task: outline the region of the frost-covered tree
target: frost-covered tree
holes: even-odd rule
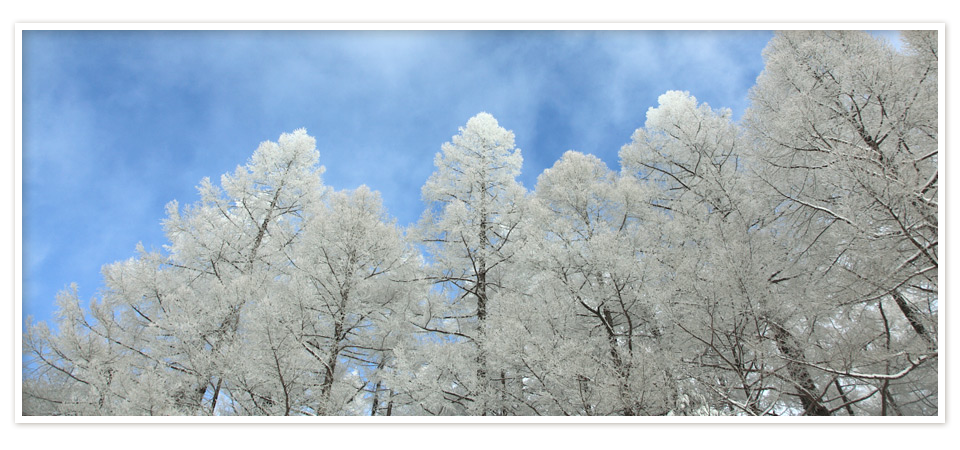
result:
[[[182,210],[172,201],[164,225],[170,243],[163,252],[140,252],[139,257],[104,267],[105,291],[85,312],[74,292],[61,293],[59,331],[54,333],[42,325],[31,326],[24,339],[25,362],[32,375],[23,383],[29,411],[69,414],[336,414],[367,410],[368,382],[389,356],[391,304],[398,301],[406,285],[391,282],[412,260],[396,226],[388,222],[377,194],[364,187],[350,193],[330,193],[322,185],[314,139],[301,130],[282,135],[278,143],[263,142],[246,165],[221,178],[221,189],[205,178],[199,187],[201,201]]]
[[[177,386],[168,382],[167,370],[180,370],[176,365],[169,365],[151,349],[164,343],[156,343],[156,334],[147,329],[127,331],[114,322],[114,314],[100,301],[92,302],[86,310],[77,295],[76,286],[58,294],[56,327],[54,331],[43,322],[35,324],[28,319],[23,338],[23,365],[22,403],[24,415],[127,415],[182,414],[173,400],[170,389]]]
[[[806,294],[827,300],[841,326],[829,327],[822,341],[832,349],[819,367],[850,392],[852,408],[868,414],[928,414],[936,412],[936,364],[922,364],[936,357],[938,300],[938,243],[937,32],[903,32],[905,48],[901,51],[862,32],[779,32],[765,49],[766,68],[756,82],[746,120],[757,151],[755,159],[763,164],[759,175],[781,203],[783,238],[793,240],[795,247],[784,259],[798,262],[776,276],[787,280],[805,274],[818,274],[820,290]],[[852,399],[867,396],[872,398],[859,403]]]
[[[417,388],[430,394],[418,401],[426,412],[432,414],[501,414],[498,402],[502,394],[495,392],[495,379],[502,385],[505,375],[496,362],[497,354],[489,345],[498,329],[494,324],[498,303],[516,301],[517,287],[509,282],[510,270],[522,245],[522,222],[525,209],[525,190],[516,180],[522,161],[520,150],[515,148],[513,133],[501,127],[493,116],[483,112],[469,120],[435,158],[436,169],[423,187],[422,196],[429,206],[415,231],[425,245],[426,277],[436,284],[428,300],[418,306],[419,315],[412,320],[422,337],[416,338],[427,347],[436,347],[433,362],[423,370],[438,371],[437,377],[416,376],[423,382],[437,382],[434,386]]]
[[[118,370],[125,376],[149,380],[164,388],[149,392],[153,395],[165,390],[167,399],[129,409],[128,414],[215,414],[245,340],[242,318],[274,289],[279,271],[298,233],[305,207],[323,197],[314,139],[303,130],[282,135],[278,143],[263,142],[246,165],[221,178],[222,189],[205,178],[198,188],[201,200],[181,211],[176,201],[169,203],[164,228],[170,243],[163,252],[147,252],[139,247],[140,257],[104,267],[105,289],[101,299],[91,305],[92,320],[85,320],[81,310],[73,307],[60,323],[59,336],[41,332],[37,343],[24,351],[33,357],[29,365],[42,368],[61,363],[58,340],[76,340],[76,334],[103,341],[103,345],[140,361]],[[49,357],[40,357],[45,347],[54,353]],[[133,389],[126,394],[133,396],[139,390]]]
[[[528,328],[540,330],[530,336],[531,343],[521,354],[531,374],[529,383],[542,409],[564,414],[606,415],[612,414],[639,415],[665,414],[672,406],[673,384],[666,368],[668,357],[660,352],[662,332],[658,310],[646,291],[653,275],[647,267],[651,256],[645,219],[650,216],[648,195],[632,176],[619,176],[594,156],[568,151],[554,166],[539,176],[535,192],[535,222],[541,226],[539,240],[527,258],[535,285],[531,290],[532,304],[540,308],[537,314],[528,314]]]
[[[648,110],[646,126],[634,133],[633,142],[620,150],[624,169],[656,188],[655,207],[665,215],[659,230],[657,254],[664,268],[659,279],[661,302],[686,345],[680,349],[686,364],[682,377],[695,382],[699,398],[706,399],[717,410],[732,413],[761,414],[794,410],[806,414],[829,415],[821,390],[806,364],[805,346],[797,338],[805,330],[796,323],[809,318],[807,313],[817,308],[798,298],[797,292],[782,289],[783,251],[770,236],[777,233],[777,204],[766,196],[751,173],[751,163],[743,159],[747,145],[730,117],[730,110],[714,110],[686,93],[673,91],[660,96],[658,107]]]
[[[290,326],[290,333],[312,360],[312,365],[320,382],[316,389],[318,396],[314,412],[328,415],[346,411],[359,393],[370,391],[374,399],[371,413],[375,415],[381,388],[376,388],[383,368],[391,357],[399,321],[403,319],[402,307],[415,284],[410,283],[419,262],[408,249],[396,224],[388,222],[379,195],[365,186],[351,192],[337,192],[330,195],[325,207],[307,218],[299,244],[291,255],[290,280],[284,292],[288,307],[293,305],[296,316]]]
[[[317,165],[318,157],[314,139],[301,130],[282,135],[277,143],[263,142],[246,165],[237,168],[233,174],[221,177],[221,189],[205,178],[199,187],[201,200],[181,213],[176,202],[171,202],[164,226],[171,243],[160,261],[147,261],[175,269],[191,280],[171,299],[178,350],[188,360],[182,364],[198,373],[195,394],[185,400],[193,407],[205,409],[208,402],[209,413],[214,413],[224,386],[223,381],[234,368],[238,354],[242,353],[245,345],[242,335],[247,310],[269,296],[279,282],[279,268],[284,265],[299,232],[305,209],[320,201],[324,193],[320,178],[323,168]],[[240,401],[241,395],[231,395],[233,401]],[[265,402],[277,402],[270,397]]]

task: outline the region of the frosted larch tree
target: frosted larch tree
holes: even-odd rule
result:
[[[427,277],[436,284],[431,300],[421,307],[422,314],[414,320],[420,332],[442,335],[443,345],[456,345],[465,359],[456,358],[436,388],[447,404],[447,410],[429,410],[434,413],[500,414],[499,407],[495,404],[502,395],[495,393],[494,378],[505,378],[494,364],[492,349],[488,348],[488,336],[497,329],[490,324],[491,312],[511,294],[512,287],[504,284],[504,278],[521,245],[521,225],[525,204],[525,190],[516,180],[522,161],[520,150],[515,148],[513,133],[501,127],[492,115],[481,113],[471,119],[450,142],[445,143],[435,159],[436,170],[423,187],[422,194],[429,207],[420,222],[417,232],[424,245]]]
[[[752,105],[745,118],[762,166],[761,177],[781,201],[784,214],[791,224],[785,232],[798,248],[789,257],[813,262],[780,273],[779,278],[794,277],[799,270],[816,272],[831,289],[821,290],[819,298],[829,298],[839,315],[856,314],[859,319],[826,338],[837,349],[861,348],[857,352],[838,351],[817,368],[831,374],[851,395],[851,410],[871,414],[931,414],[937,410],[936,374],[938,295],[938,136],[937,119],[938,48],[936,32],[904,32],[902,51],[863,32],[848,31],[778,32],[765,51],[766,67],[751,94]],[[881,337],[852,332],[869,329]],[[868,396],[872,398],[855,403],[853,399]]]

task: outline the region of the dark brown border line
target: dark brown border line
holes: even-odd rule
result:
[[[20,433],[287,433],[295,432],[306,433],[435,433],[635,433],[642,432],[677,433],[956,433],[954,394],[955,385],[954,360],[954,250],[953,246],[955,117],[954,38],[957,17],[952,14],[864,14],[860,15],[774,14],[690,14],[617,15],[613,14],[483,14],[473,15],[451,14],[369,14],[292,15],[267,14],[183,15],[179,14],[11,14],[7,17],[7,208],[7,359],[7,432]],[[16,283],[16,261],[14,249],[16,234],[15,212],[16,198],[15,166],[16,144],[16,29],[17,23],[319,23],[669,23],[916,23],[945,24],[944,63],[946,126],[941,135],[945,137],[944,158],[945,162],[946,198],[946,273],[943,288],[947,301],[940,300],[940,314],[946,304],[944,339],[941,344],[945,358],[944,413],[945,423],[735,423],[445,423],[173,423],[19,423],[15,421],[17,391],[14,356],[21,354],[15,347]]]

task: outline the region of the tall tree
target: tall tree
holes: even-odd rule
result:
[[[25,339],[25,351],[35,358],[29,363],[42,368],[61,367],[60,374],[83,369],[75,365],[80,360],[58,350],[58,342],[80,338],[138,361],[115,371],[123,377],[147,380],[162,388],[149,394],[167,391],[169,399],[148,404],[134,401],[126,411],[131,414],[217,414],[222,395],[234,386],[229,378],[241,346],[244,313],[262,300],[278,281],[278,268],[286,262],[284,254],[294,242],[307,204],[319,201],[323,193],[314,139],[301,130],[281,136],[278,143],[263,142],[246,165],[221,178],[222,190],[205,178],[198,187],[201,201],[181,211],[176,201],[169,203],[164,228],[170,243],[163,252],[147,252],[139,247],[140,257],[104,267],[105,289],[101,299],[91,304],[92,320],[87,320],[74,295],[64,293],[64,317],[57,337],[39,329],[39,335]],[[126,393],[135,397],[136,388]]]
[[[558,356],[553,348],[542,347],[548,354],[530,355],[524,361],[540,389],[566,414],[595,414],[654,415],[667,413],[672,406],[671,393],[674,386],[665,368],[667,358],[659,351],[662,328],[651,298],[646,291],[651,272],[648,267],[651,254],[644,220],[650,215],[647,194],[631,175],[620,177],[594,156],[568,151],[557,163],[538,177],[535,195],[537,209],[536,222],[541,225],[540,239],[528,263],[533,265],[537,284],[533,289],[534,304],[546,304],[550,310],[528,315],[531,328],[546,317],[556,321],[550,336],[529,336],[530,341],[559,338],[570,342],[571,353],[562,355],[569,367],[562,371],[553,371],[536,365],[551,365],[551,354]],[[557,317],[561,310],[567,317]]]
[[[500,414],[499,407],[495,404],[500,395],[494,393],[494,378],[503,378],[493,360],[488,337],[497,330],[491,324],[491,316],[514,288],[504,281],[522,243],[521,225],[525,208],[525,190],[516,180],[522,161],[520,150],[515,148],[513,133],[501,127],[492,115],[482,112],[469,120],[435,158],[436,169],[422,189],[423,197],[430,207],[421,220],[417,232],[424,244],[427,276],[436,286],[431,302],[422,309],[422,315],[413,320],[421,332],[440,334],[457,346],[469,347],[470,361],[460,361],[467,366],[452,368],[438,388],[451,409],[429,411],[435,413]]]
[[[777,218],[776,202],[769,202],[749,173],[751,163],[744,159],[745,145],[740,132],[730,118],[730,110],[714,110],[685,93],[674,91],[661,95],[658,107],[648,110],[646,126],[634,133],[633,142],[620,150],[624,169],[659,189],[654,204],[666,217],[659,231],[658,256],[666,268],[661,302],[688,345],[680,350],[688,364],[685,376],[696,381],[702,396],[729,413],[760,414],[794,408],[805,414],[828,414],[816,382],[807,367],[803,344],[797,340],[806,311],[780,286],[778,260],[770,256],[783,253],[769,237]],[[789,397],[770,396],[768,392],[784,392],[800,401],[795,407]]]
[[[778,277],[791,278],[801,270],[818,274],[822,279],[819,298],[829,298],[838,314],[849,316],[854,309],[860,318],[831,337],[835,347],[865,348],[862,352],[830,355],[823,369],[839,377],[854,393],[878,393],[879,405],[873,407],[873,400],[858,404],[871,413],[930,413],[936,410],[935,364],[912,370],[936,355],[938,300],[938,203],[937,72],[938,56],[936,32],[904,32],[904,49],[899,51],[863,32],[817,32],[778,32],[765,51],[766,67],[752,93],[752,105],[745,118],[755,143],[762,181],[778,196],[788,226],[784,232],[797,246],[785,259],[809,263],[785,269]],[[866,327],[875,330],[880,339],[851,332]]]
[[[181,213],[176,202],[171,202],[164,227],[170,240],[168,255],[155,262],[177,269],[190,279],[181,292],[171,298],[170,307],[176,320],[175,331],[181,355],[188,359],[183,364],[199,373],[195,397],[189,398],[190,405],[214,413],[226,380],[228,390],[233,387],[226,378],[244,344],[238,339],[246,310],[264,298],[278,282],[279,269],[287,260],[286,253],[295,243],[307,207],[320,201],[324,193],[320,177],[324,169],[316,164],[319,157],[314,140],[303,129],[281,136],[278,142],[263,142],[245,165],[237,168],[233,174],[221,176],[222,190],[204,178],[199,188],[201,200]],[[230,397],[236,401],[245,396],[255,403],[255,396],[248,389],[245,395],[235,394]],[[277,399],[267,398],[265,403],[278,404]],[[132,298],[140,293],[134,290]]]
[[[357,409],[356,395],[370,390],[375,402],[384,386],[374,389],[386,362],[391,358],[399,320],[403,317],[401,309],[417,284],[411,283],[418,261],[407,247],[396,224],[387,221],[380,196],[363,185],[354,191],[331,193],[325,207],[308,216],[298,245],[291,255],[290,279],[285,294],[287,307],[293,309],[297,318],[290,331],[303,351],[311,356],[319,384],[315,413],[329,415]]]

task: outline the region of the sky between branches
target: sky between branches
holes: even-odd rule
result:
[[[176,199],[183,205],[197,201],[196,187],[204,176],[214,181],[248,159],[259,143],[303,127],[316,138],[326,185],[339,190],[365,185],[381,192],[387,210],[403,226],[416,222],[424,207],[419,190],[433,171],[433,155],[475,114],[488,111],[513,133],[524,158],[520,181],[531,190],[539,174],[569,149],[594,154],[617,171],[617,151],[644,122],[646,112],[666,90],[685,90],[713,107],[729,107],[737,120],[748,105],[748,93],[763,68],[762,50],[773,33],[764,31],[27,31],[23,35],[23,281],[23,316],[50,321],[56,292],[76,281],[82,299],[94,297],[101,284],[100,266],[133,256],[138,241],[151,250],[167,243],[160,226],[166,202]]]

